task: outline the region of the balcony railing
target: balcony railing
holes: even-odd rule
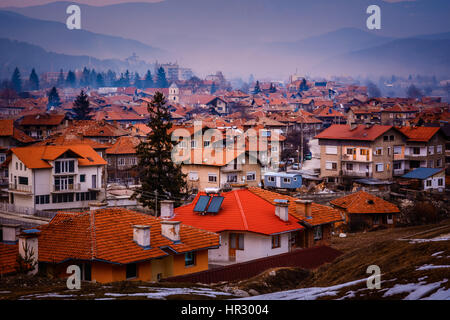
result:
[[[342,175],[344,176],[355,177],[369,177],[371,176],[371,172],[360,171],[356,171],[343,169],[342,171]]]
[[[75,184],[57,185],[53,185],[52,188],[52,192],[59,192],[63,193],[66,192],[70,192],[79,191],[80,189],[80,183],[73,183]]]
[[[10,183],[9,186],[9,190],[11,191],[27,193],[32,193],[32,186],[28,185],[23,185],[14,183]]]

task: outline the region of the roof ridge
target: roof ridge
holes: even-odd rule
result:
[[[245,229],[247,230],[249,229],[248,226],[246,217],[244,212],[242,206],[239,196],[236,190],[232,192],[234,193],[234,194],[239,208],[244,225]]]

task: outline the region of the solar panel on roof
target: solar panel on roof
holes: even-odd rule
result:
[[[198,200],[194,208],[194,211],[197,212],[203,212],[205,211],[211,197],[209,196],[201,195]]]
[[[213,197],[209,206],[207,210],[208,213],[218,213],[218,212],[220,209],[222,203],[224,199],[224,197],[222,196],[215,196],[217,197]]]

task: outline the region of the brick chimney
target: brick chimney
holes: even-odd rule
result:
[[[274,200],[275,204],[275,215],[279,217],[282,221],[288,221],[288,212],[289,200],[277,199]]]
[[[20,225],[16,224],[3,224],[2,227],[2,241],[8,243],[16,242],[18,241],[18,237],[20,233]]]
[[[306,218],[312,218],[312,200],[303,200],[299,199],[301,200],[295,200],[296,206],[296,213]]]
[[[19,235],[19,240],[18,244],[19,248],[19,254],[25,259],[30,257],[35,264],[34,269],[29,272],[29,274],[36,274],[38,271],[38,261],[39,255],[38,242],[38,238],[40,234],[40,230],[34,229],[23,230]]]
[[[161,234],[167,238],[173,241],[180,241],[180,228],[181,222],[179,221],[163,221],[165,220],[161,221]]]
[[[151,226],[145,225],[133,225],[133,239],[139,246],[144,247],[150,247],[150,234],[151,236],[150,230]]]
[[[174,217],[174,201],[170,200],[162,200],[164,201],[160,201],[161,214],[160,217],[162,219],[170,219]]]

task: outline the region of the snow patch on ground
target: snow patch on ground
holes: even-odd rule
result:
[[[408,242],[411,244],[427,242],[447,241],[450,241],[450,237],[436,237],[438,238],[426,239],[413,239]]]
[[[403,300],[417,300],[427,295],[431,292],[435,290],[440,288],[443,283],[447,282],[447,278],[442,281],[428,284],[426,282],[422,281],[418,283],[398,284],[395,285],[384,293],[383,297],[391,296],[403,293],[410,293]],[[448,290],[444,290],[444,292],[439,295],[444,298],[446,291],[448,294]]]
[[[214,298],[218,296],[222,296],[226,295],[231,296],[232,294],[230,293],[218,291],[208,288],[158,288],[149,288],[152,292],[130,293],[125,294],[119,293],[106,293],[103,295],[110,297],[145,297],[149,299],[165,299],[165,297],[172,295],[176,295],[180,294],[187,295],[200,295]]]

